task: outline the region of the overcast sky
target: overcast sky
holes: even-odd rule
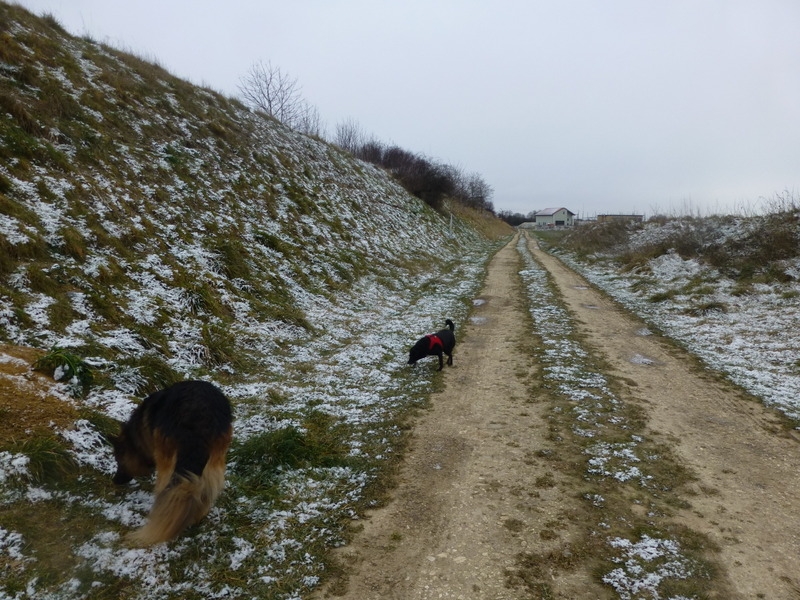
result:
[[[715,213],[757,208],[760,200],[788,191],[800,200],[800,0],[223,0],[22,0],[18,3],[37,14],[51,13],[67,30],[156,61],[175,75],[233,97],[252,64],[268,61],[299,81],[304,99],[317,108],[330,136],[338,123],[351,119],[377,139],[481,175],[494,190],[495,209],[523,213],[561,205],[584,217],[607,213]]]

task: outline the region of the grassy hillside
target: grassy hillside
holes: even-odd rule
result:
[[[302,136],[228,98],[177,79],[156,65],[89,40],[72,38],[51,18],[37,18],[18,7],[0,3],[0,364],[0,597],[296,597],[325,575],[327,549],[347,538],[347,521],[380,499],[393,461],[402,448],[404,421],[442,377],[426,367],[410,369],[403,364],[408,344],[449,317],[463,323],[495,241],[511,231],[493,218],[456,206],[442,215],[407,193],[384,173],[319,140]],[[108,480],[114,463],[104,438],[146,393],[189,376],[208,379],[220,384],[235,406],[235,439],[231,454],[228,489],[208,519],[175,544],[147,550],[128,550],[119,536],[142,522],[151,502],[149,482],[117,490]]]
[[[32,19],[19,9],[3,5],[2,90],[0,94],[3,167],[0,171],[0,235],[4,338],[45,347],[61,341],[107,359],[146,353],[176,357],[165,334],[178,326],[197,348],[194,357],[183,358],[192,366],[218,366],[234,354],[245,364],[246,348],[226,347],[214,332],[246,318],[287,323],[313,330],[300,295],[329,296],[365,275],[390,268],[409,269],[412,263],[437,261],[447,222],[396,187],[384,174],[321,142],[303,137],[212,92],[189,85],[153,65],[93,43],[68,37],[53,21]],[[126,349],[114,348],[97,340],[110,330],[126,337]],[[461,230],[453,240],[458,246],[475,240],[473,231]]]

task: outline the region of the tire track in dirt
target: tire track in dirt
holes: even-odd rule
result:
[[[413,424],[413,437],[389,504],[368,514],[352,543],[336,552],[345,576],[329,581],[314,597],[417,600],[438,598],[511,599],[536,597],[585,599],[617,597],[609,587],[600,585],[586,563],[575,568],[557,568],[559,555],[585,535],[585,511],[578,491],[586,491],[586,483],[542,458],[555,447],[548,437],[550,403],[536,398],[542,377],[532,359],[536,342],[519,275],[521,262],[514,239],[491,260],[484,287],[469,323],[457,324],[454,366],[443,371],[445,390],[432,396],[431,406]],[[609,366],[608,376],[619,382],[620,400],[641,407],[647,415],[647,436],[674,449],[674,456],[698,476],[687,491],[687,505],[670,517],[718,544],[719,590],[736,589],[724,598],[800,598],[796,563],[800,554],[797,467],[800,463],[800,445],[781,430],[779,417],[732,386],[699,368],[697,360],[657,335],[643,335],[646,326],[553,257],[529,243],[536,260],[548,270],[589,350]],[[545,570],[528,580],[523,563]],[[543,592],[520,581],[547,581]],[[434,361],[419,364],[417,368],[435,368]]]
[[[345,581],[332,581],[314,597],[337,597],[349,599],[400,599],[459,598],[503,600],[531,597],[528,592],[507,582],[518,568],[519,553],[540,554],[559,551],[569,537],[570,514],[578,500],[561,489],[569,483],[536,457],[536,450],[544,447],[547,434],[544,405],[530,402],[530,382],[538,375],[530,353],[519,350],[531,342],[530,321],[523,300],[519,276],[520,262],[513,240],[492,259],[485,283],[469,323],[457,324],[454,366],[443,371],[445,390],[433,396],[430,408],[414,423],[412,444],[406,456],[392,502],[370,514],[352,543],[338,551],[338,558],[348,575]],[[558,574],[561,598],[597,598],[609,593],[584,573]],[[422,362],[415,368],[435,368],[431,362]]]
[[[531,242],[530,247],[536,259],[547,269],[576,320],[576,326],[611,367],[610,373],[628,384],[622,400],[641,403],[648,416],[648,425],[654,438],[670,445],[683,462],[699,477],[693,486],[696,495],[686,498],[692,507],[681,512],[679,519],[694,530],[704,533],[720,547],[719,558],[740,598],[800,599],[800,578],[796,570],[800,553],[800,444],[784,431],[780,417],[720,378],[701,371],[695,359],[656,335],[644,335],[646,323],[631,315],[566,266]]]

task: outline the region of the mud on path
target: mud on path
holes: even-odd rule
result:
[[[534,597],[531,589],[518,584],[525,557],[546,557],[569,564],[569,538],[581,535],[578,515],[585,482],[551,467],[540,455],[548,444],[547,404],[534,398],[539,373],[530,348],[534,338],[519,275],[521,261],[514,240],[491,260],[484,288],[468,323],[458,324],[454,367],[444,369],[445,390],[433,396],[431,406],[414,425],[412,442],[390,503],[368,515],[352,543],[337,552],[346,576],[330,583],[316,596],[361,599],[485,598],[498,600]],[[582,335],[610,368],[609,376],[624,380],[624,401],[640,404],[647,414],[648,434],[671,446],[697,478],[678,518],[717,543],[718,574],[732,598],[800,598],[800,579],[796,571],[800,549],[800,512],[797,508],[800,444],[784,433],[776,416],[723,382],[701,371],[695,360],[655,335],[642,335],[644,325],[594,289],[587,282],[530,243],[535,258],[550,272]],[[618,598],[611,588],[600,584],[584,564],[574,568],[553,570],[545,598]],[[435,368],[422,362],[417,368]]]

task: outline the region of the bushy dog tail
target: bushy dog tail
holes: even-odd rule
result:
[[[168,483],[161,490],[156,483],[156,497],[147,522],[144,526],[126,536],[128,543],[137,546],[146,546],[172,540],[189,527],[203,519],[208,513],[223,489],[225,472],[225,456],[230,440],[230,435],[214,444],[208,460],[200,476],[194,473],[174,473],[175,456],[172,457],[173,471],[168,479]]]
[[[446,321],[446,325],[449,327],[450,331],[454,331],[454,324],[452,320],[448,319]]]

